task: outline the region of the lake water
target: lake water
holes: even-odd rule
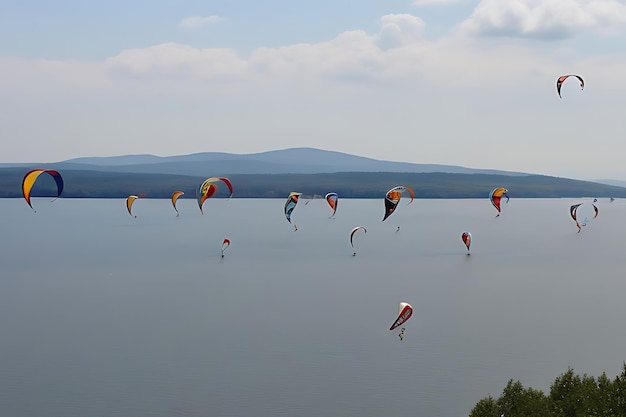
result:
[[[395,213],[383,223],[383,200],[341,200],[334,221],[324,200],[300,201],[292,216],[298,232],[283,217],[284,200],[210,199],[201,215],[194,199],[179,200],[178,219],[169,200],[137,199],[130,217],[122,200],[36,199],[33,212],[22,199],[0,199],[1,250],[0,295],[0,415],[10,417],[170,417],[177,416],[332,417],[347,416],[466,417],[479,399],[491,395],[497,398],[510,378],[545,391],[555,378],[570,367],[580,374],[617,376],[626,357],[625,305],[626,201],[598,200],[600,215],[579,233],[568,212],[571,204],[591,199],[511,199],[498,219],[488,200],[418,200],[407,206],[403,200]],[[403,300],[415,307],[402,341],[389,329]],[[364,225],[368,232],[355,236],[356,257],[347,239],[351,228]],[[474,235],[469,257],[460,237],[465,229]],[[232,241],[222,260],[219,253],[224,237]]]

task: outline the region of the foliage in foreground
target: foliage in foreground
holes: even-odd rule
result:
[[[490,396],[480,400],[471,411],[469,417],[608,417],[626,417],[626,363],[624,363],[621,374],[611,381],[604,373],[597,378],[585,374],[581,377],[571,369],[555,379],[547,396],[543,391],[526,388],[518,381],[509,380],[500,397],[496,399]]]

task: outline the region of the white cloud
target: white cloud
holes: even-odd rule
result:
[[[411,5],[418,6],[422,6],[441,5],[450,4],[459,2],[464,0],[414,0]]]
[[[230,48],[198,48],[173,42],[123,51],[105,60],[92,62],[0,58],[0,108],[5,116],[5,135],[30,144],[21,151],[12,146],[10,158],[22,160],[51,143],[56,144],[45,158],[62,158],[95,154],[156,153],[165,155],[212,150],[231,152],[252,152],[296,146],[314,146],[379,158],[428,163],[441,163],[552,174],[584,168],[598,172],[606,166],[623,168],[619,156],[626,151],[612,147],[621,140],[619,99],[626,93],[626,58],[619,48],[589,54],[575,42],[554,45],[517,39],[498,39],[455,35],[435,40],[425,36],[425,24],[418,16],[397,14],[382,16],[377,31],[350,30],[322,42],[290,44],[280,47],[260,47],[245,55]],[[556,76],[573,71],[584,76],[587,85],[582,93],[575,82],[560,101],[555,88]],[[516,155],[494,160],[493,154]]]
[[[421,18],[407,14],[393,14],[391,15],[386,15],[381,18],[381,27],[379,32],[376,37],[377,43],[384,50],[393,48],[418,42],[422,39],[422,35],[424,24]]]
[[[5,59],[2,63],[2,74],[0,88],[6,91],[23,87],[37,91],[44,84],[52,86],[71,86],[102,91],[121,91],[148,90],[169,92],[208,86],[218,91],[273,88],[284,85],[323,83],[344,84],[408,83],[417,85],[428,84],[447,88],[500,88],[509,84],[512,79],[528,81],[539,75],[553,78],[564,71],[562,60],[572,61],[572,50],[567,48],[559,50],[524,45],[523,40],[500,42],[490,39],[453,36],[432,41],[424,37],[424,23],[419,17],[407,14],[392,14],[381,17],[378,31],[370,34],[360,30],[346,31],[327,41],[316,43],[304,43],[275,47],[260,47],[244,56],[229,48],[198,48],[183,44],[167,43],[141,48],[125,50],[101,62],[95,62]]]
[[[591,30],[603,32],[620,29],[626,27],[626,4],[613,0],[482,0],[475,9],[471,17],[461,25],[462,32],[473,35],[523,37],[543,39],[560,39],[575,36],[584,31]]]
[[[223,17],[218,16],[214,15],[208,16],[194,16],[183,18],[180,22],[180,27],[187,29],[195,29],[204,26],[212,24],[225,20]]]
[[[234,50],[222,48],[199,49],[187,45],[172,43],[166,43],[145,48],[125,50],[116,56],[105,60],[105,67],[112,74],[119,76],[170,76],[170,75],[202,79],[227,76],[236,77],[246,65],[244,61],[238,57]]]
[[[344,81],[351,77],[357,79],[366,79],[373,76],[383,76],[390,64],[385,62],[387,52],[399,48],[413,47],[422,43],[423,21],[418,17],[406,14],[384,15],[380,22],[380,29],[374,36],[358,30],[343,32],[332,40],[313,44],[303,43],[274,48],[264,47],[257,48],[247,57],[241,57],[233,49],[219,48],[198,49],[187,45],[171,43],[156,45],[146,48],[125,50],[105,62],[106,69],[112,77],[133,79],[151,77],[178,79],[182,78],[222,82],[226,80],[250,81],[257,80],[272,84],[288,82],[292,80],[331,79],[338,77]]]

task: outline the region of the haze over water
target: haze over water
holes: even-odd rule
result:
[[[579,374],[617,376],[626,357],[624,251],[626,201],[598,200],[599,216],[579,233],[569,214],[569,205],[593,199],[511,199],[498,219],[487,198],[478,200],[416,200],[408,207],[404,198],[395,213],[383,223],[383,200],[341,200],[334,220],[328,218],[330,210],[323,199],[301,199],[292,216],[298,232],[283,217],[284,200],[208,199],[201,215],[194,199],[178,200],[178,219],[169,200],[137,199],[130,217],[123,200],[33,199],[34,213],[22,199],[0,199],[2,234],[0,289],[0,412],[9,417],[267,416],[466,417],[476,402],[490,394],[497,398],[510,378],[546,391],[553,379],[571,367]],[[403,300],[415,307],[402,341],[389,329]],[[356,257],[348,241],[349,233],[354,226],[365,226],[368,233],[355,236]],[[466,229],[474,236],[469,257],[460,237]],[[219,253],[224,237],[232,241],[222,260]]]

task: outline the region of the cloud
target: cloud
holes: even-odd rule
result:
[[[413,0],[412,5],[420,7],[421,6],[426,6],[443,5],[455,3],[459,2],[464,0]]]
[[[89,88],[99,92],[128,93],[133,91],[174,93],[180,94],[209,89],[212,93],[282,88],[295,90],[323,85],[346,88],[351,85],[364,85],[368,88],[378,85],[398,84],[452,88],[498,88],[509,84],[512,77],[527,78],[543,73],[560,72],[557,64],[559,52],[526,47],[514,42],[499,45],[483,38],[456,36],[434,40],[424,38],[425,25],[421,18],[408,14],[390,14],[381,17],[378,30],[371,34],[361,30],[346,31],[329,40],[316,43],[302,43],[276,47],[259,47],[245,56],[230,48],[198,48],[178,43],[164,43],[143,48],[129,49],[100,62],[25,60],[6,59],[2,66],[4,75],[0,80],[0,90],[16,90],[20,85],[40,92],[42,85],[76,87],[86,92]]]
[[[180,27],[187,29],[194,29],[226,20],[222,17],[214,15],[209,16],[194,16],[183,18],[180,22]]]
[[[553,77],[568,69],[563,66],[564,62],[575,62],[583,52],[569,48],[554,49],[549,46],[526,45],[522,39],[502,41],[483,37],[467,37],[460,33],[437,39],[424,37],[426,26],[420,17],[408,14],[391,14],[380,17],[378,29],[371,33],[359,30],[346,31],[324,42],[291,44],[279,47],[260,47],[244,55],[231,48],[200,48],[178,43],[164,43],[143,48],[127,49],[105,60],[97,62],[34,60],[5,58],[1,63],[0,91],[15,91],[21,88],[41,91],[55,87],[74,87],[80,90],[126,94],[135,91],[150,94],[164,93],[182,94],[209,91],[213,94],[280,89],[295,91],[302,89],[314,90],[320,86],[347,88],[351,85],[369,88],[390,84],[445,89],[461,88],[478,90],[508,88],[512,79],[518,82],[532,82],[535,77]],[[596,10],[594,16],[606,14],[617,17],[600,6],[611,6],[607,1],[586,3],[587,9]],[[490,3],[492,12],[500,1],[506,11],[515,2],[498,0],[495,5],[485,0],[477,9],[477,15]],[[499,19],[520,22],[519,14],[501,14]],[[566,11],[569,5],[582,3],[569,0],[560,0]]]
[[[392,14],[381,17],[381,27],[379,32],[376,36],[377,44],[383,49],[388,49],[418,42],[422,39],[422,35],[424,24],[421,18],[407,14]]]
[[[4,115],[3,133],[26,146],[9,149],[14,160],[40,159],[32,150],[46,150],[39,155],[59,160],[72,156],[136,153],[178,154],[210,150],[248,152],[297,146],[313,146],[387,159],[404,160],[547,173],[584,168],[601,172],[604,166],[621,167],[621,131],[620,97],[626,93],[626,59],[617,42],[598,51],[580,42],[554,44],[530,42],[522,38],[497,39],[456,33],[436,39],[427,36],[427,27],[420,17],[408,14],[391,14],[381,17],[377,30],[348,30],[321,42],[289,44],[278,47],[259,47],[245,54],[231,48],[199,48],[175,42],[123,50],[103,61],[55,60],[0,57],[0,108]],[[572,71],[582,75],[587,83],[582,93],[575,82],[560,101],[555,89],[556,76]],[[595,3],[594,15],[613,19],[620,14],[600,7],[608,2]],[[511,155],[515,158],[493,158],[493,154]]]
[[[522,37],[551,40],[573,37],[585,31],[593,31],[606,32],[626,27],[626,5],[613,0],[482,0],[475,9],[471,17],[461,24],[461,33],[478,36],[495,36]]]
[[[225,48],[215,48],[201,49],[182,44],[172,43],[167,43],[143,48],[126,50],[115,56],[106,60],[105,65],[111,74],[119,76],[166,76],[170,75],[185,76],[201,79],[208,77],[220,77],[228,75],[236,76],[245,65],[244,61],[238,57],[234,50]]]
[[[278,47],[259,47],[246,57],[241,56],[231,49],[223,48],[195,48],[187,45],[172,43],[156,45],[145,48],[125,50],[105,61],[106,70],[115,78],[146,79],[159,77],[179,80],[185,78],[221,83],[225,81],[262,82],[266,85],[289,82],[293,80],[338,79],[348,82],[351,76],[355,81],[383,77],[389,64],[384,62],[386,53],[395,49],[410,48],[423,43],[422,33],[424,26],[423,21],[418,17],[406,14],[391,14],[381,17],[379,31],[372,36],[360,30],[342,32],[332,40],[316,43],[301,43]]]

